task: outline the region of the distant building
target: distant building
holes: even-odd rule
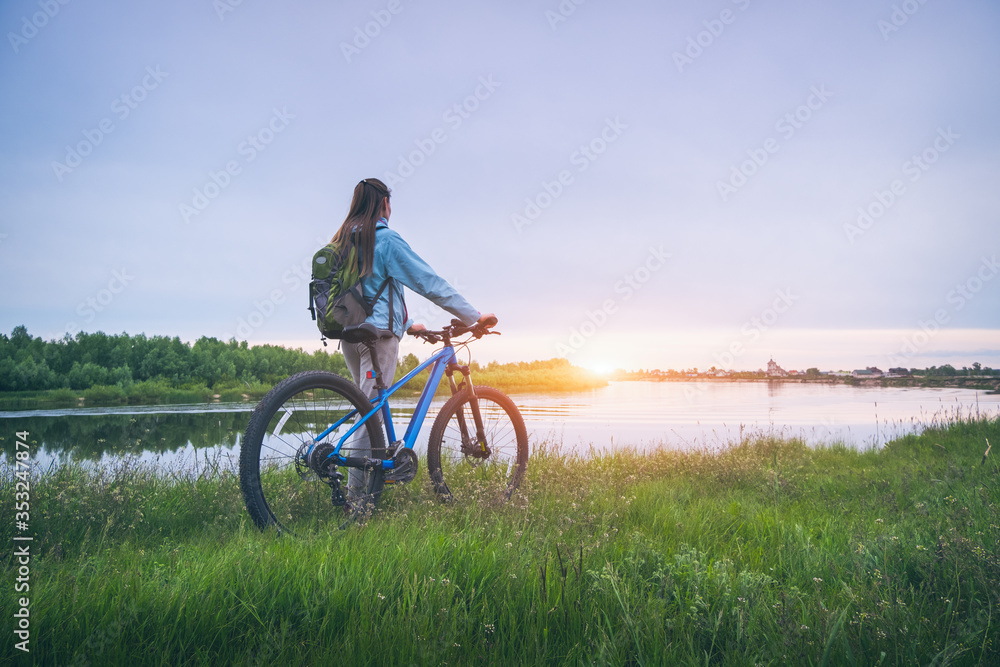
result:
[[[866,369],[860,370],[856,370],[851,373],[851,376],[855,378],[862,378],[866,379],[879,378],[883,377],[883,371],[882,371],[876,367],[867,367]]]
[[[788,376],[788,372],[783,369],[771,358],[767,364],[767,368],[766,375],[769,377],[784,377]]]
[[[909,377],[911,374],[909,370],[905,368],[898,367],[896,368],[890,368],[885,377]]]

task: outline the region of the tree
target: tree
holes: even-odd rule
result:
[[[412,353],[408,353],[404,358],[397,363],[397,376],[401,377],[408,373],[418,366],[420,362],[417,356]]]

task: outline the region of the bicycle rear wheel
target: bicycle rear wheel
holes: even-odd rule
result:
[[[493,502],[509,499],[522,480],[528,460],[528,439],[523,418],[511,399],[501,392],[488,386],[475,386],[475,392],[483,421],[485,444],[478,441],[468,388],[456,394],[445,403],[433,424],[428,443],[427,462],[429,475],[436,492],[444,499]]]
[[[281,532],[296,533],[344,523],[344,508],[334,505],[332,474],[347,470],[339,468],[318,471],[307,464],[306,458],[312,446],[324,458],[360,418],[372,410],[371,403],[353,383],[335,374],[321,371],[306,371],[285,379],[268,392],[252,413],[242,442],[240,454],[240,486],[250,516],[261,530],[273,525]],[[382,490],[384,481],[382,468],[368,471],[354,471],[359,478],[349,494],[347,475],[341,484],[342,492],[348,496],[353,516],[371,512]],[[385,458],[385,440],[379,419],[374,415],[344,445],[339,454],[345,456]],[[315,438],[332,425],[343,419],[342,424],[317,444]]]

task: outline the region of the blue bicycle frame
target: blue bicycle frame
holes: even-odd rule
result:
[[[389,397],[427,367],[433,364],[429,379],[422,392],[401,444],[408,448],[412,448],[442,378],[449,367],[456,363],[456,356],[453,346],[447,345],[411,371],[389,388],[379,387],[377,398],[371,399],[374,408],[344,434],[327,458],[334,458],[337,465],[349,465],[348,460],[340,454],[341,449],[351,436],[371,418],[381,412],[389,441],[387,445],[392,446],[397,443],[388,402]],[[350,412],[317,436],[314,442],[319,442],[357,414],[356,408]],[[379,465],[386,470],[394,469],[394,461],[390,459],[370,461],[375,465]],[[449,382],[455,390],[454,380]]]

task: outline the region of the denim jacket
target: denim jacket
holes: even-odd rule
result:
[[[402,338],[403,332],[414,323],[408,317],[403,295],[403,286],[428,299],[469,326],[478,320],[480,313],[445,280],[438,275],[424,260],[417,255],[397,232],[389,228],[386,219],[382,218],[376,224],[376,238],[372,274],[364,278],[364,297],[369,300],[374,297],[380,285],[388,278],[388,284],[374,305],[372,315],[365,320],[381,329],[389,329],[389,309],[391,292],[393,309],[392,333],[398,338]]]

